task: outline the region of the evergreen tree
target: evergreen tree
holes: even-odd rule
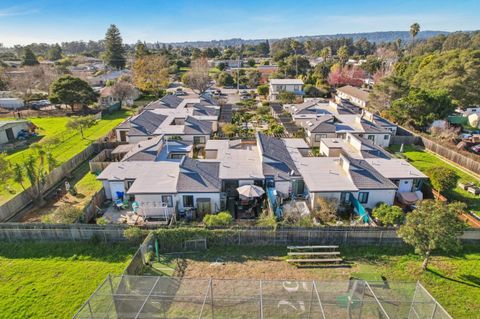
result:
[[[55,44],[48,52],[48,58],[53,61],[56,61],[61,59],[62,57],[62,49],[59,44]]]
[[[31,49],[27,47],[28,48],[25,48],[23,57],[22,64],[28,66],[38,65],[39,63],[35,55]]]
[[[138,41],[135,46],[135,58],[138,59],[150,54],[150,52],[144,42]]]
[[[116,25],[112,24],[109,28],[106,33],[105,40],[105,60],[107,64],[112,67],[117,69],[121,69],[125,67],[126,61],[124,54],[124,50],[121,36],[120,32]]]

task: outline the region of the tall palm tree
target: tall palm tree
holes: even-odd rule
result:
[[[420,25],[417,23],[413,23],[410,27],[410,34],[412,38],[412,47],[413,47],[415,39],[415,38],[420,31]]]
[[[300,46],[300,43],[294,39],[292,39],[290,43],[290,46],[293,51],[294,51],[295,57],[295,77],[299,76],[298,75],[298,59],[297,50]]]

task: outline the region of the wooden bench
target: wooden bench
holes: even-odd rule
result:
[[[288,256],[294,257],[286,261],[290,263],[303,264],[338,263],[343,261],[338,250],[339,246],[335,245],[312,245],[310,246],[287,246],[288,250]]]
[[[340,255],[340,252],[336,251],[332,252],[288,252],[288,255],[291,256],[301,256],[316,255],[321,256],[336,255]]]
[[[305,249],[337,249],[340,247],[336,245],[331,245],[329,246],[287,246],[287,249],[298,249],[302,250]]]
[[[341,258],[323,258],[319,259],[288,259],[287,262],[292,263],[332,263],[341,262],[344,260]]]

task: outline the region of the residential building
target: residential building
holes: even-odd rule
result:
[[[303,88],[304,84],[302,80],[298,79],[270,79],[269,86],[269,101],[277,101],[279,97],[280,92],[286,91],[291,92],[301,97],[304,95]]]
[[[370,140],[375,144],[384,147],[388,147],[390,143],[390,139],[392,135],[391,131],[375,124],[367,120],[356,114],[342,114],[340,115],[323,115],[311,120],[302,121],[300,124],[306,131],[306,140],[311,147],[319,146],[322,139],[325,138],[346,138],[346,133],[351,133]]]
[[[162,98],[147,105],[141,113],[130,118],[125,121],[116,128],[116,132],[117,140],[134,143],[154,137],[163,135],[172,138],[180,139],[185,142],[194,144],[198,146],[204,146],[206,141],[210,139],[210,135],[217,130],[220,110],[219,106],[215,106],[211,102],[201,98],[189,98],[183,99],[173,95],[167,95]]]
[[[100,106],[107,107],[116,103],[118,103],[121,101],[117,98],[116,98],[112,92],[113,88],[112,86],[106,86],[108,87],[104,87],[99,90],[99,97],[98,102]],[[139,90],[135,89],[134,88],[134,93],[128,98],[121,102],[129,106],[133,105],[135,99],[136,100],[140,95],[140,94]]]
[[[257,71],[261,74],[259,83],[262,84],[262,85],[268,83],[270,78],[272,75],[273,74],[277,72],[278,68],[276,65],[260,65],[257,67]]]
[[[24,136],[29,134],[33,125],[32,123],[26,120],[14,120],[10,121],[0,121],[0,145],[2,144],[11,143],[18,139],[19,136]]]
[[[238,60],[217,60],[214,62],[214,66],[217,67],[221,64],[225,64],[227,68],[240,68],[243,66],[243,62],[244,61],[236,59]]]
[[[220,212],[220,202],[221,182],[218,176],[219,170],[219,164],[215,162],[200,162],[184,156],[180,162],[164,161],[159,162],[147,161],[127,161],[110,164],[97,178],[102,181],[108,199],[122,199],[127,197],[139,204],[139,214],[146,218],[158,218],[169,219],[173,214],[194,211],[194,218],[201,218],[206,214]]]
[[[365,108],[368,106],[369,97],[369,93],[359,88],[354,87],[349,85],[336,89],[336,94],[338,98],[347,100],[356,105],[360,107]],[[337,101],[338,103],[341,101]]]

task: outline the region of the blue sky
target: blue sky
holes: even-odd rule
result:
[[[102,38],[108,25],[114,23],[119,27],[125,42],[132,43],[138,40],[168,42],[223,39],[240,37],[245,39],[286,37],[291,36],[379,31],[408,30],[409,25],[414,22],[419,22],[423,30],[439,30],[448,31],[480,29],[480,0],[382,0],[342,0],[291,1],[282,0],[268,1],[256,0],[225,1],[203,0],[70,0],[0,0],[0,43],[7,45],[41,42],[51,43],[74,40],[97,40]]]

